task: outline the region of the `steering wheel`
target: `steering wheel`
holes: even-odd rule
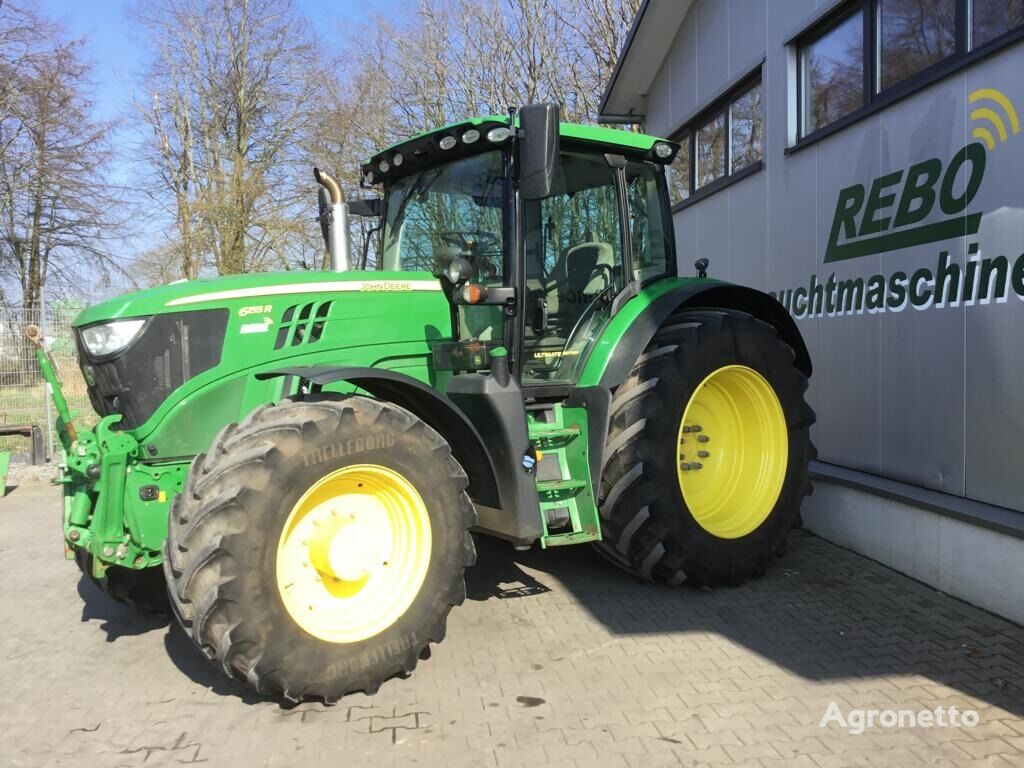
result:
[[[500,238],[489,232],[481,230],[471,230],[467,231],[445,231],[438,234],[439,238],[444,242],[460,249],[465,253],[476,255],[491,250],[500,249],[501,243]]]

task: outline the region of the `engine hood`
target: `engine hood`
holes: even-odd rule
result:
[[[366,298],[372,298],[384,301],[370,301],[370,305],[383,304],[382,313],[394,313],[398,295],[433,294],[443,302],[444,298],[439,280],[428,272],[402,272],[354,271],[344,273],[318,272],[258,273],[178,282],[122,295],[87,308],[75,319],[74,326],[79,327],[120,318],[141,317],[164,313],[203,309],[225,308],[242,311],[249,307],[255,310],[252,314],[260,314],[262,309],[286,298],[308,296],[310,301],[327,300],[343,300],[346,296],[361,295],[363,300],[343,303],[357,304],[363,312],[368,308]]]

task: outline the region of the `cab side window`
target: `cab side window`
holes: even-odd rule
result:
[[[672,270],[669,263],[671,220],[665,217],[659,193],[657,171],[648,164],[630,161],[626,168],[627,199],[629,210],[629,231],[634,267],[634,278],[642,283],[667,274]]]

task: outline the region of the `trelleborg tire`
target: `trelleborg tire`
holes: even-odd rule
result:
[[[162,569],[156,566],[144,569],[132,569],[119,566],[110,566],[103,577],[97,579],[92,572],[92,555],[85,550],[75,549],[75,561],[84,576],[99,589],[116,601],[146,613],[165,615],[171,613],[165,578]]]
[[[614,393],[601,485],[602,542],[595,545],[600,553],[616,564],[648,580],[670,584],[737,584],[763,573],[772,555],[784,553],[787,534],[798,523],[801,500],[811,492],[807,466],[816,454],[808,432],[816,417],[803,396],[809,381],[794,365],[795,351],[779,338],[774,328],[743,312],[705,309],[677,312],[665,323],[635,363],[628,378]]]
[[[468,479],[444,440],[421,420],[394,404],[359,396],[340,398],[312,398],[259,407],[242,422],[222,429],[209,452],[195,458],[182,493],[174,500],[163,562],[176,615],[187,633],[206,656],[229,675],[246,681],[257,692],[290,700],[320,699],[330,703],[352,691],[375,692],[386,679],[412,670],[429,645],[443,640],[448,612],[465,598],[464,569],[475,562],[475,550],[468,530],[475,524],[475,510],[465,491]]]

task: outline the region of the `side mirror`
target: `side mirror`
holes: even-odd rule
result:
[[[380,217],[383,213],[383,202],[381,198],[376,197],[354,201],[349,203],[349,211],[350,215],[366,217]]]
[[[521,196],[528,200],[541,199],[550,196],[559,153],[559,107],[554,104],[532,104],[523,107],[519,112],[519,125],[522,135],[519,144],[519,187]]]

